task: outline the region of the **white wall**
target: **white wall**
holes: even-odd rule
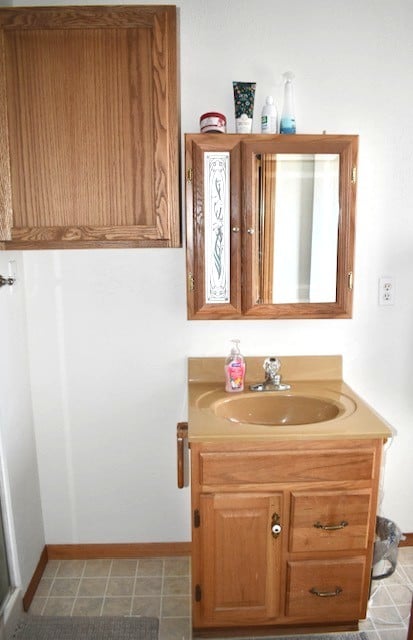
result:
[[[17,279],[13,287],[3,286],[0,291],[0,482],[9,559],[12,585],[25,591],[36,567],[45,542],[42,516],[38,473],[33,424],[27,349],[23,262],[18,252],[0,252],[0,274],[7,277],[9,273],[9,260],[15,261],[17,275]]]
[[[413,532],[413,499],[411,488],[413,341],[413,290],[411,284],[413,268],[412,164],[413,40],[413,3],[409,0],[291,0],[287,3],[276,0],[177,0],[180,16],[181,133],[199,131],[199,115],[210,110],[224,111],[233,132],[232,80],[257,81],[254,131],[259,131],[260,110],[266,95],[272,93],[281,107],[281,73],[291,69],[296,74],[296,113],[298,133],[358,133],[360,138],[354,315],[352,320],[204,321],[186,321],[184,249],[30,252],[25,254],[30,356],[36,434],[46,537],[48,543],[188,540],[190,536],[189,492],[176,489],[175,450],[175,425],[186,417],[186,357],[227,354],[229,338],[240,337],[244,354],[340,354],[344,355],[345,379],[397,429],[398,434],[388,452],[384,488],[383,513],[396,520],[402,530]],[[396,305],[378,307],[378,278],[383,275],[394,277],[396,285]],[[13,4],[48,4],[23,0]]]

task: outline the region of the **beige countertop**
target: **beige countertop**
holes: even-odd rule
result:
[[[342,356],[285,356],[281,358],[282,381],[291,384],[291,389],[287,391],[265,392],[252,392],[248,389],[250,384],[263,381],[262,365],[264,357],[246,358],[247,370],[245,389],[242,393],[227,393],[224,387],[223,358],[189,358],[188,364],[189,384],[189,397],[188,436],[189,442],[216,442],[240,440],[244,441],[316,439],[350,439],[381,438],[386,439],[394,435],[394,431],[386,421],[382,418],[342,380]],[[247,424],[240,422],[235,422],[216,414],[215,408],[236,396],[255,396],[258,400],[268,393],[291,396],[303,396],[324,399],[334,402],[340,409],[337,416],[329,420],[312,424],[284,425]]]

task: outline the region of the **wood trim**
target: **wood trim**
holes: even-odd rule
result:
[[[23,608],[25,612],[29,609],[42,576],[47,564],[49,558],[48,553],[46,545],[41,552],[40,558],[28,587],[23,597]]]
[[[74,544],[57,544],[47,545],[47,549],[48,559],[80,559],[115,558],[153,557],[170,556],[182,556],[191,554],[191,542],[172,542],[170,543],[130,543]]]
[[[399,544],[399,547],[404,547],[413,546],[413,533],[405,533],[404,535],[406,539],[405,540],[401,540]]]

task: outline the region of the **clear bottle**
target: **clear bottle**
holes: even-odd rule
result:
[[[244,388],[245,369],[246,369],[244,357],[241,355],[239,347],[239,340],[234,338],[231,342],[233,343],[230,354],[225,361],[225,388],[226,392],[242,392]]]
[[[261,133],[267,134],[273,134],[277,133],[277,112],[273,97],[267,95],[266,100],[262,110],[261,121]]]
[[[284,89],[284,99],[282,112],[280,122],[280,134],[296,134],[296,127],[293,92],[293,84],[294,74],[289,71],[282,74],[285,80]]]

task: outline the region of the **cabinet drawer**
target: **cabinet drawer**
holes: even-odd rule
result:
[[[349,621],[361,618],[363,614],[362,607],[362,598],[365,567],[365,560],[362,556],[349,559],[306,561],[288,563],[288,574],[286,615],[316,621],[337,621],[341,620]]]
[[[289,548],[291,552],[349,550],[366,548],[368,543],[368,529],[370,510],[371,494],[369,490],[352,492],[336,491],[314,492],[293,492],[291,498],[291,522]]]
[[[374,473],[374,449],[348,450],[330,450],[309,451],[305,453],[298,451],[277,451],[263,452],[259,451],[227,452],[200,452],[200,481],[201,485],[264,483],[287,482],[328,481],[355,480],[368,480],[372,478]]]

